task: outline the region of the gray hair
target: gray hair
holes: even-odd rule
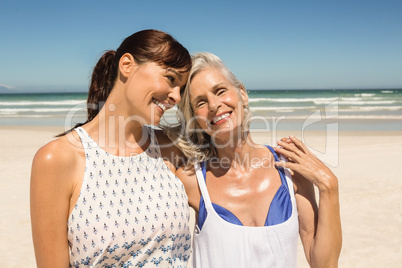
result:
[[[217,156],[216,148],[211,140],[211,137],[203,131],[195,119],[193,110],[190,103],[190,85],[193,78],[203,70],[212,67],[218,69],[231,83],[236,89],[239,95],[241,91],[244,87],[243,83],[237,79],[233,73],[228,69],[219,57],[207,52],[200,52],[192,57],[192,67],[190,71],[186,87],[181,97],[181,101],[178,105],[178,107],[182,113],[182,118],[179,118],[179,125],[172,133],[171,129],[166,134],[173,140],[177,142],[177,146],[184,154],[188,158],[189,164],[205,161],[213,157]],[[251,114],[249,108],[248,103],[243,103],[244,112],[244,116],[241,127],[242,137],[245,137],[248,132],[251,119]],[[185,126],[184,136],[178,134],[179,127],[182,133]]]

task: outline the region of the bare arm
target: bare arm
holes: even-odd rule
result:
[[[293,179],[297,188],[296,195],[297,206],[299,214],[300,230],[300,235],[301,239],[307,259],[311,267],[337,267],[342,244],[342,237],[339,204],[339,200],[338,181],[336,177],[317,157],[313,155],[303,143],[294,137],[290,137],[292,143],[280,142],[277,143],[284,148],[276,148],[277,152],[287,157],[290,162],[278,162],[277,166],[287,167],[295,172]],[[319,204],[318,209],[316,203],[313,184],[317,187],[319,192]]]
[[[188,163],[184,155],[180,150],[165,134],[160,131],[156,131],[156,133],[161,150],[162,156],[166,164],[175,175],[180,179],[183,184],[185,188],[186,193],[188,197],[188,202],[191,207],[198,213],[198,209],[201,195],[193,166]]]
[[[198,218],[199,204],[201,196],[201,193],[198,184],[194,169],[191,167],[185,167],[183,166],[178,169],[177,173],[177,177],[181,180],[185,188],[188,198],[189,205],[194,209],[196,213],[196,217]]]
[[[174,174],[176,174],[176,172],[179,166],[182,165],[185,159],[184,155],[180,150],[180,149],[175,146],[175,143],[170,140],[162,131],[158,130],[152,130],[155,131],[155,132],[161,152],[163,159],[165,163]]]
[[[33,238],[37,267],[41,268],[52,267],[69,267],[69,249],[67,235],[67,223],[70,207],[70,200],[74,186],[72,178],[75,162],[73,155],[69,154],[69,148],[65,145],[59,139],[48,144],[41,148],[36,154],[33,161],[31,175],[30,193],[31,219]]]

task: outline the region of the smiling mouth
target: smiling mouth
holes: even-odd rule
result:
[[[166,103],[167,104],[165,104],[156,99],[153,98],[152,100],[154,104],[155,104],[164,112],[172,107],[174,106]]]
[[[218,123],[231,115],[231,112],[227,112],[227,113],[222,114],[218,116],[214,117],[210,123],[213,125],[217,124]]]

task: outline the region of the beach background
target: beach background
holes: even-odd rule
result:
[[[338,267],[402,267],[402,235],[400,231],[402,226],[402,177],[401,173],[402,149],[402,89],[386,89],[320,90],[249,90],[250,108],[254,117],[251,125],[252,135],[256,142],[273,145],[279,138],[292,134],[303,140],[333,171],[339,177],[341,214],[343,233],[343,247]],[[0,94],[0,181],[0,267],[21,268],[36,267],[31,235],[29,208],[29,188],[31,163],[36,151],[64,130],[85,119],[85,107],[86,93],[45,93],[41,94]],[[299,245],[298,258],[298,267],[308,267],[301,245]],[[177,111],[173,110],[165,115],[166,122],[174,122],[177,115]]]

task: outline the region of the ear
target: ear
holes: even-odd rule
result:
[[[138,66],[138,65],[135,61],[133,56],[129,53],[126,53],[120,58],[119,63],[119,69],[120,73],[123,77],[128,78],[132,73]]]
[[[248,95],[246,90],[243,84],[240,87],[240,94],[243,101],[245,105],[248,105]]]

